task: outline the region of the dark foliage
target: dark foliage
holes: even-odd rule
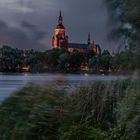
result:
[[[140,91],[140,80],[129,81],[131,80],[126,80],[124,81],[100,82],[95,82],[87,86],[83,86],[75,91],[71,95],[67,96],[66,91],[64,91],[60,88],[48,85],[44,87],[39,87],[36,85],[30,85],[24,88],[20,91],[14,94],[3,102],[0,106],[0,139],[3,140],[47,140],[45,139],[52,140],[74,140],[72,139],[79,140],[139,140],[140,137],[139,132],[140,128],[139,127],[140,114],[139,110],[140,106],[140,97],[139,99]]]

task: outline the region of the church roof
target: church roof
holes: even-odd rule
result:
[[[89,49],[90,46],[87,44],[74,43],[69,43],[68,46],[68,48],[72,48],[81,49]]]
[[[62,24],[58,24],[56,28],[57,29],[65,29],[64,25],[61,23]]]

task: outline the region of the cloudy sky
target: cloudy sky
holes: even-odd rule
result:
[[[57,23],[57,18],[59,14],[61,8],[64,20],[64,24],[66,28],[66,32],[69,37],[70,42],[86,43],[86,41],[88,32],[92,33],[91,34],[91,39],[95,41],[96,43],[100,44],[101,48],[105,49],[106,48],[111,49],[115,46],[113,42],[108,39],[108,35],[112,28],[112,24],[111,26],[110,21],[107,10],[103,2],[105,0],[0,0],[0,46],[4,45],[9,45],[14,47],[21,48],[29,49],[33,48],[37,50],[43,50],[51,48],[51,39],[55,28]]]

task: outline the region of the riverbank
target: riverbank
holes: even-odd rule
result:
[[[7,139],[22,140],[42,140],[46,139],[53,140],[91,140],[95,139],[100,140],[116,140],[121,139],[126,140],[139,140],[139,122],[140,114],[139,112],[140,102],[139,98],[140,94],[140,80],[119,80],[115,81],[98,81],[90,82],[90,84],[85,85],[85,84],[78,88],[69,95],[66,90],[56,86],[53,82],[45,86],[42,86],[31,84],[23,88],[4,101],[0,106],[0,139],[3,140]]]

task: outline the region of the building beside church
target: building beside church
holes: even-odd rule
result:
[[[69,40],[68,35],[66,35],[65,26],[64,28],[63,22],[63,18],[60,10],[60,14],[58,20],[58,24],[55,29],[54,31],[54,35],[52,39],[52,44],[53,48],[64,48],[68,50],[69,52],[78,51],[83,53],[87,53],[88,51],[92,51],[96,54],[98,55],[101,54],[101,50],[100,46],[93,41],[94,42],[91,42],[90,35],[89,33],[88,35],[87,42],[85,44],[75,43],[70,43]]]

